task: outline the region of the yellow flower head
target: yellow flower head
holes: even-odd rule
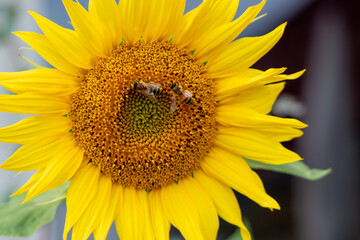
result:
[[[287,75],[283,74],[286,68],[270,69],[262,71],[250,67],[273,47],[283,34],[285,23],[264,36],[235,39],[258,15],[266,1],[250,8],[241,16],[233,21],[238,5],[238,0],[204,0],[200,6],[184,15],[185,0],[119,0],[89,0],[88,12],[76,1],[63,0],[74,30],[61,27],[34,12],[30,12],[44,34],[21,32],[15,33],[55,68],[40,68],[22,72],[0,74],[0,85],[17,95],[0,95],[0,111],[35,115],[8,127],[0,129],[0,141],[23,144],[0,168],[12,171],[38,170],[26,184],[17,191],[15,195],[27,192],[26,202],[44,192],[71,181],[67,194],[67,214],[64,232],[64,240],[72,227],[73,240],[86,239],[93,233],[96,240],[104,240],[111,225],[114,220],[120,239],[169,239],[170,225],[177,227],[186,239],[203,240],[215,239],[219,225],[218,216],[240,228],[243,239],[250,240],[250,235],[242,222],[240,210],[232,189],[242,193],[262,206],[272,209],[279,209],[277,202],[266,193],[259,177],[250,168],[244,158],[271,164],[282,164],[301,160],[297,154],[284,148],[280,143],[301,135],[306,125],[294,119],[284,119],[268,115],[276,98],[284,86],[283,80],[298,78],[303,72]]]

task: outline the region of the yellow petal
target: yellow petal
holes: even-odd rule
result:
[[[41,56],[49,63],[56,68],[62,71],[76,76],[80,76],[82,74],[82,70],[64,58],[45,36],[37,33],[29,32],[15,32],[14,34],[28,44]]]
[[[40,169],[34,173],[32,177],[20,188],[13,194],[12,193],[11,197],[20,195],[30,190],[34,184],[36,184],[42,176],[45,170],[45,168],[41,169]]]
[[[181,184],[183,188],[191,198],[196,207],[200,217],[200,221],[202,233],[205,239],[214,240],[216,239],[219,226],[219,221],[217,212],[214,204],[210,196],[203,186],[200,185],[197,181],[190,177],[188,177],[181,180]]]
[[[200,170],[195,173],[195,179],[207,190],[211,197],[216,207],[219,216],[228,222],[237,226],[240,228],[241,234],[244,240],[251,240],[250,234],[243,223],[240,209],[236,198],[234,193],[231,188],[220,182],[206,175],[203,171]]]
[[[230,128],[221,127],[219,130],[219,134],[216,136],[215,143],[217,146],[232,152],[233,153],[246,158],[259,161],[270,164],[282,164],[297,161],[303,159],[297,154],[289,150],[282,146],[279,142],[275,141],[271,138],[252,129],[238,128]]]
[[[267,195],[263,186],[262,182],[256,173],[252,171],[244,159],[230,153],[219,148],[213,148],[208,155],[206,159],[202,160],[201,167],[205,172],[206,174],[214,178],[227,185],[256,202],[260,205],[272,209],[278,209],[280,208],[278,204],[274,199]]]
[[[76,34],[73,30],[66,29],[58,25],[36,13],[31,11],[29,11],[30,14],[34,19],[46,37],[49,41],[67,61],[80,68],[88,69],[92,68],[91,60],[92,56],[83,46]]]
[[[105,213],[105,215],[103,219],[99,224],[97,228],[94,232],[94,238],[97,240],[105,240],[107,236],[109,230],[113,222],[117,217],[120,211],[121,205],[122,207],[123,195],[123,187],[118,184],[113,184],[112,186],[112,190],[110,199],[110,204],[108,209]]]
[[[142,199],[136,189],[127,187],[123,189],[123,203],[120,209],[120,213],[118,217],[115,222],[117,231],[120,239],[144,239],[145,227],[144,210],[141,202],[139,201]],[[145,193],[146,194],[145,190],[141,190]]]
[[[285,84],[283,81],[282,83],[272,84],[247,90],[242,92],[239,96],[229,98],[219,103],[223,105],[228,105],[235,108],[242,108],[247,107],[260,113],[267,114],[271,112],[274,103],[280,93],[284,88]]]
[[[293,80],[298,78],[303,75],[306,70],[306,69],[299,71],[295,73],[288,75],[284,74],[280,74],[279,77],[283,79],[289,80]]]
[[[17,54],[26,61],[37,69],[45,68],[47,68],[35,62],[20,54]],[[22,47],[24,48],[19,48],[19,50],[22,49],[26,49],[34,51],[33,50],[32,48],[26,48]]]
[[[72,240],[80,240],[87,239],[90,235],[100,223],[104,220],[105,214],[108,211],[111,198],[111,193],[112,183],[111,178],[101,174],[98,183],[98,190],[96,194],[89,205],[84,212],[78,221],[73,227],[72,236]]]
[[[294,79],[301,76],[304,72],[304,70],[290,75],[281,74],[287,69],[285,68],[273,69],[269,69],[265,72],[255,69],[245,69],[245,70],[238,74],[227,78],[219,79],[216,82],[216,93],[218,100],[223,100],[229,97],[237,96],[242,95],[244,91],[248,91],[249,89],[253,89],[257,87],[261,87],[267,84],[271,83],[280,82],[280,81]]]
[[[196,33],[198,37],[202,37],[203,35],[213,31],[216,28],[224,24],[231,22],[235,16],[236,13],[238,8],[239,2],[239,0],[224,0],[220,1],[212,1],[212,3],[206,15],[201,20],[200,26],[199,27]]]
[[[246,89],[260,86],[264,85],[273,81],[279,81],[283,80],[278,77],[278,75],[284,72],[287,68],[271,68],[265,71],[260,70],[251,68],[247,68],[238,74],[233,76],[227,77],[221,79],[217,79],[216,86],[216,95],[220,96],[223,98],[230,96],[235,96],[240,94]]]
[[[3,112],[19,113],[26,114],[50,114],[63,115],[67,114],[70,110],[70,106],[67,99],[54,98],[36,94],[30,93],[18,95],[0,95],[0,111]]]
[[[0,167],[2,169],[10,171],[28,171],[35,170],[46,167],[51,163],[50,159],[59,152],[59,148],[63,142],[62,138],[58,139],[58,137],[52,137],[48,138],[45,138],[36,142],[32,142],[24,145],[19,148],[14,154],[3,163]]]
[[[84,150],[78,146],[73,137],[71,133],[67,136],[62,138],[59,144],[60,150],[54,154],[49,156],[49,164],[46,168],[43,174],[37,183],[29,190],[25,200],[25,202],[35,197],[44,192],[55,188],[65,183],[72,178],[75,173],[78,169],[83,159]]]
[[[102,24],[104,28],[107,28],[107,31],[111,34],[111,38],[114,46],[117,45],[122,38],[122,32],[119,31],[121,23],[120,22],[120,18],[119,13],[117,10],[117,4],[115,0],[104,0],[100,1],[96,0],[91,0],[89,1],[89,5],[88,7],[90,15],[98,20],[98,22]]]
[[[121,22],[126,23],[122,25],[125,40],[130,43],[134,43],[140,40],[140,38],[144,32],[146,24],[146,20],[148,20],[148,10],[150,6],[151,1],[145,0],[135,0],[137,1],[129,0],[121,0],[118,5],[120,13],[121,18]]]
[[[148,194],[146,191],[142,190],[138,190],[137,192],[141,206],[143,210],[144,216],[143,214],[144,220],[144,226],[143,224],[144,232],[144,239],[155,239],[154,231],[153,228],[153,224],[151,220],[151,216],[149,202]]]
[[[241,38],[233,43],[222,53],[217,57],[213,64],[209,65],[208,70],[211,74],[212,77],[217,78],[225,77],[233,75],[251,66],[256,62],[270,50],[279,40],[282,36],[286,25],[286,22],[271,32],[263,36],[259,37],[253,37]]]
[[[55,95],[68,95],[76,91],[79,86],[79,79],[76,77],[62,72],[56,69],[44,68],[39,69],[34,69],[26,71],[20,72],[4,73],[0,73],[0,85],[10,91],[17,94],[30,93],[39,93],[52,96]]]
[[[174,33],[173,34],[174,38],[173,40],[177,45],[181,47],[185,47],[192,43],[201,24],[201,20],[206,16],[210,9],[213,1],[211,0],[204,0],[198,7],[190,11],[184,15],[181,25],[176,29],[174,29]]]
[[[217,113],[216,118],[217,122],[225,126],[231,126],[242,127],[255,128],[282,127],[286,127],[303,128],[307,127],[307,125],[295,119],[277,117],[263,114],[257,112],[249,108],[241,107],[235,107],[231,105],[224,105],[217,108]]]
[[[169,240],[170,224],[169,220],[168,219],[165,215],[165,213],[163,209],[163,204],[162,206],[160,191],[158,190],[152,190],[149,195],[149,206],[151,215],[151,219],[155,237],[155,239],[162,240]]]
[[[40,140],[45,137],[55,136],[66,133],[71,129],[71,122],[68,118],[62,117],[33,116],[20,121],[10,126],[0,128],[0,142],[11,143],[25,144]]]
[[[66,201],[67,209],[66,219],[65,224],[63,238],[65,240],[67,239],[67,234],[71,228],[80,218],[93,199],[98,189],[99,178],[100,172],[99,168],[90,163],[83,168],[82,168],[76,173],[72,179],[68,189]]]
[[[101,25],[77,2],[70,0],[63,0],[63,3],[68,14],[70,18],[72,24],[79,38],[88,51],[99,57],[105,57],[110,53],[112,46],[112,39],[107,35],[109,35],[105,30],[105,28]]]
[[[259,13],[263,7],[266,1],[264,0],[261,3],[255,6],[248,8],[239,18],[232,22],[223,25],[211,31],[207,32],[206,37],[202,37],[197,41],[190,45],[190,48],[196,48],[196,56],[204,60],[204,61],[209,60],[209,57],[220,54],[227,48],[228,44],[232,42],[252,21]],[[215,66],[219,65],[217,61]],[[231,54],[233,57],[233,52]]]
[[[180,0],[176,1],[166,1],[164,2],[169,2],[171,4],[166,11],[166,9],[162,10],[165,11],[162,19],[169,18],[167,22],[167,27],[164,28],[164,32],[162,34],[159,38],[159,40],[164,40],[168,39],[168,36],[173,36],[175,30],[179,29],[184,20],[184,14],[186,2],[186,0]]]
[[[179,184],[172,183],[163,188],[160,189],[161,193],[161,201],[167,217],[170,221],[176,228],[180,230],[185,239],[192,240],[203,240],[205,239],[202,233],[201,228],[201,224],[200,217],[196,205],[192,199],[182,186],[180,180]]]
[[[147,41],[168,40],[172,34],[174,28],[178,27],[182,20],[183,14],[185,8],[186,0],[169,1],[159,0],[149,1],[148,11],[148,15],[145,15],[143,20],[146,25],[144,31],[143,38]]]
[[[260,132],[266,135],[276,141],[280,142],[289,141],[295,138],[299,137],[303,135],[303,131],[300,130],[295,128],[287,127],[275,127],[273,128],[262,128],[257,130]]]

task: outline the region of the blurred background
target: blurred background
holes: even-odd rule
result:
[[[283,22],[288,21],[288,25],[284,36],[272,51],[254,65],[262,71],[272,67],[288,67],[287,73],[292,73],[306,68],[307,72],[299,80],[289,81],[284,91],[274,106],[273,113],[278,116],[299,118],[309,125],[303,137],[284,144],[299,153],[310,167],[319,168],[333,168],[332,174],[319,181],[312,182],[272,172],[259,171],[268,193],[276,199],[282,207],[281,211],[271,212],[258,206],[243,196],[238,196],[243,214],[249,222],[254,233],[255,240],[351,240],[360,239],[359,222],[360,213],[358,203],[360,203],[359,144],[359,85],[358,75],[355,71],[359,65],[359,46],[360,38],[359,23],[359,5],[349,0],[338,1],[334,0],[268,0],[262,14],[267,13],[266,17],[253,23],[240,36],[255,36],[267,33]],[[27,46],[10,33],[14,31],[40,31],[26,11],[33,10],[63,26],[70,27],[69,20],[60,0],[0,0],[0,72],[16,71],[30,69],[31,65],[18,56],[19,53],[43,65],[47,65],[34,51],[18,48]],[[59,209],[55,220],[40,229],[36,234],[29,238],[7,237],[0,237],[0,240],[61,240],[66,208],[64,203]],[[23,173],[15,177],[15,173],[0,170],[0,202],[6,202],[9,194],[26,181],[32,173]],[[0,127],[6,126],[23,119],[26,115],[0,113]],[[0,163],[4,162],[18,147],[14,144],[0,143]],[[234,226],[221,222],[218,239],[227,239],[235,230]],[[257,4],[261,0],[241,0],[238,15],[251,5]],[[187,11],[199,5],[202,0],[188,0]],[[112,227],[108,240],[117,239],[115,229]],[[175,239],[180,239],[175,231],[171,231]],[[87,0],[79,0],[86,7]],[[8,93],[1,87],[0,94]]]

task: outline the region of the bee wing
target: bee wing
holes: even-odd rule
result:
[[[149,91],[148,93],[148,97],[150,98],[153,103],[155,103],[157,100],[153,92]]]
[[[151,83],[154,87],[159,88],[161,87],[161,84],[157,83]]]
[[[151,96],[149,95],[154,93],[152,93],[150,88],[146,88],[144,89],[143,90],[143,94],[148,95],[146,96]]]
[[[155,96],[153,92],[149,91],[148,94],[149,97],[154,98],[155,98]]]
[[[185,98],[189,98],[193,96],[193,95],[190,91],[186,90],[184,92],[184,96]]]
[[[173,94],[172,101],[170,107],[170,108],[171,113],[174,113],[177,107],[176,104],[176,98],[175,94]]]
[[[161,84],[157,83],[147,83],[143,82],[142,85],[146,88],[152,88],[150,87],[160,88],[161,86]]]
[[[141,85],[145,88],[149,88],[151,85],[151,83],[141,82]]]

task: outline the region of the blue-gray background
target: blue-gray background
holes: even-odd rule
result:
[[[359,8],[348,0],[343,1],[323,0],[269,0],[261,13],[267,13],[266,17],[258,21],[245,30],[242,36],[253,36],[263,34],[285,21],[289,21],[285,35],[278,45],[255,66],[261,69],[288,66],[290,73],[307,67],[307,72],[301,79],[288,84],[285,92],[275,106],[274,113],[281,116],[298,117],[310,125],[305,131],[305,136],[287,145],[302,155],[310,166],[321,168],[333,167],[333,173],[326,178],[317,182],[310,182],[278,174],[259,172],[269,193],[277,199],[283,208],[280,212],[271,212],[258,206],[241,196],[239,198],[243,213],[249,220],[255,233],[254,238],[258,240],[341,240],[353,240],[359,236],[359,173],[359,128],[355,126],[359,119],[358,110],[359,97],[356,91],[358,84],[355,72],[358,61],[356,57],[359,52],[359,32],[357,27],[360,22],[358,15]],[[70,27],[69,20],[60,0],[0,0],[0,71],[14,71],[32,68],[30,65],[17,56],[19,52],[45,65],[36,53],[26,50],[18,50],[23,44],[13,36],[8,36],[11,31],[40,31],[26,11],[33,10],[63,26]],[[30,238],[0,237],[1,239],[61,240],[66,207],[62,205],[55,220],[42,228],[39,232]],[[15,173],[0,171],[0,201],[6,201],[8,194],[29,178],[29,174],[21,174],[15,178]],[[9,125],[25,117],[20,115],[0,113],[0,127]],[[11,144],[0,143],[0,162],[5,161],[18,146]],[[235,228],[222,222],[218,239],[225,239]],[[241,0],[238,15],[251,5],[258,4],[259,0]],[[188,0],[187,11],[200,4],[201,0]],[[117,239],[115,229],[112,227],[108,240]],[[83,5],[87,6],[87,0],[80,1]],[[8,14],[10,5],[12,14]],[[0,89],[1,93],[5,93],[5,89]],[[177,234],[173,232],[175,240]]]

